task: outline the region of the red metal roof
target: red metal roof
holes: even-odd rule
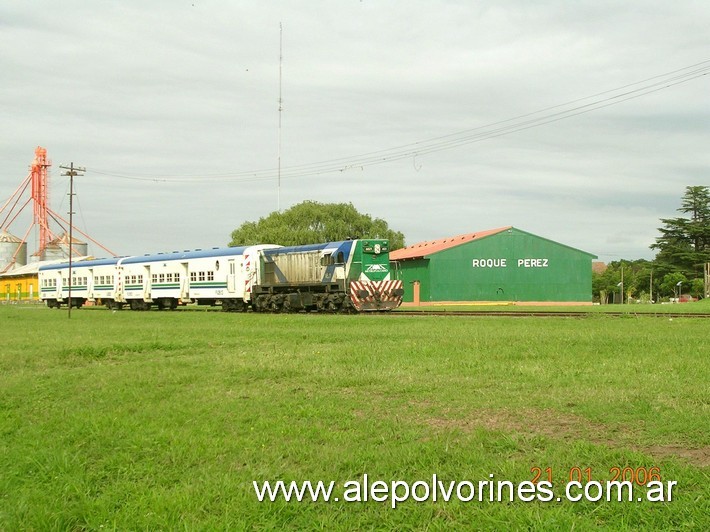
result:
[[[419,258],[466,243],[502,232],[513,227],[511,226],[504,227],[471,233],[430,241],[422,242],[390,252],[390,260],[402,260]]]

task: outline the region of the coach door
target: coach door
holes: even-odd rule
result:
[[[189,291],[190,283],[188,263],[186,262],[181,263],[180,284],[180,300],[186,301],[190,298]]]
[[[143,266],[144,272],[143,295],[144,301],[151,301],[151,297],[152,283],[151,275],[150,266]]]
[[[234,259],[229,259],[228,262],[227,287],[228,292],[232,293],[236,292],[236,264]]]

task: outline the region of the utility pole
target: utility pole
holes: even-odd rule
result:
[[[710,262],[706,263],[705,262],[704,275],[704,297],[709,298],[710,298]]]
[[[69,256],[68,279],[68,318],[71,319],[72,297],[72,257],[73,235],[73,198],[74,194],[73,187],[73,178],[76,176],[83,176],[86,168],[80,167],[75,167],[72,161],[69,167],[65,166],[60,166],[61,169],[68,170],[61,175],[70,177],[69,207]]]

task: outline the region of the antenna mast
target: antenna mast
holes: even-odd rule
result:
[[[282,102],[282,65],[283,55],[282,51],[283,45],[282,33],[283,34],[282,24],[280,21],[280,41],[279,64],[279,105],[278,109],[279,113],[278,132],[278,173],[277,196],[277,204],[278,212],[281,212],[280,204],[281,180],[281,140],[282,118],[282,113],[283,109]]]

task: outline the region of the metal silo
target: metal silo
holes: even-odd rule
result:
[[[69,255],[69,237],[67,233],[63,233],[58,237],[49,242],[45,248],[42,254],[41,260],[45,261],[45,260],[68,259]],[[80,257],[88,255],[88,244],[73,237],[72,254],[73,257]]]
[[[4,231],[0,231],[0,271],[3,271],[7,266],[13,262],[13,256],[14,260],[15,266],[23,266],[27,264],[27,244],[20,239]]]

